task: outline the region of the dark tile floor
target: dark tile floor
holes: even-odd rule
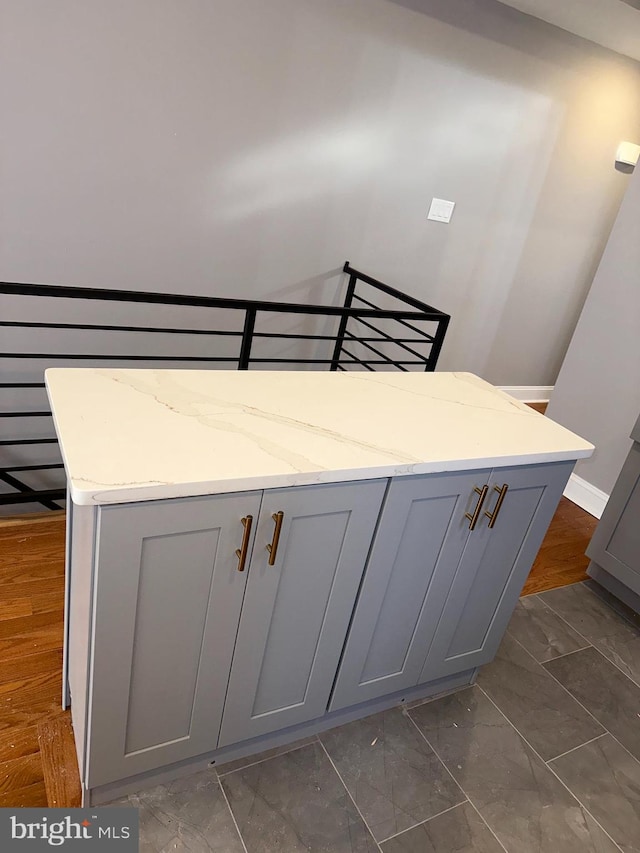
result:
[[[180,851],[231,853],[294,853],[311,850],[326,853],[501,853],[587,853],[640,852],[640,620],[590,581],[521,599],[495,661],[481,670],[476,686],[422,704],[381,713],[278,750],[228,764],[121,800],[140,809],[141,853]]]

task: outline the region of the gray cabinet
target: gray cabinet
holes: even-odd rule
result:
[[[490,660],[494,654],[574,463],[558,463],[393,480],[387,498],[347,642],[331,705],[334,710],[476,667]],[[484,485],[489,486],[475,529],[471,532],[469,516],[479,501],[477,491]],[[489,516],[495,514],[501,489],[504,496],[491,529]]]
[[[247,513],[257,517],[260,506],[260,492],[236,495],[151,502],[101,508],[99,512],[96,551],[94,630],[88,717],[86,786],[95,787],[212,750],[216,744],[247,574],[239,572],[235,549],[241,545],[244,531],[241,520]]]
[[[456,571],[420,676],[420,682],[425,682],[487,663],[494,657],[527,576],[552,518],[574,463],[557,463],[547,465],[494,468],[489,481],[490,488],[484,511],[493,514],[496,510],[500,490],[507,484],[508,488],[492,529],[486,514],[469,536],[461,561]]]
[[[219,746],[231,744],[322,716],[326,709],[387,483],[380,480],[265,491],[229,683]],[[269,564],[265,543],[271,543],[276,521],[272,517],[282,511],[283,521],[274,565]]]
[[[88,785],[94,787],[206,753],[217,747],[324,715],[386,487],[387,480],[370,481],[108,507],[100,510],[98,521],[94,642],[89,718]],[[246,530],[241,520],[250,515],[253,522],[246,538],[245,570],[239,572],[241,548]]]
[[[573,465],[569,462],[299,487],[205,497],[107,506],[83,515],[84,526],[74,521],[72,556],[82,553],[87,572],[86,599],[93,601],[83,642],[73,641],[74,671],[89,673],[87,695],[78,697],[80,678],[72,681],[74,720],[85,789],[96,790],[182,762],[197,761],[253,740],[256,749],[274,733],[303,726],[335,711],[366,703],[449,676],[469,672],[492,658]],[[473,532],[469,524],[484,486],[484,501]],[[509,489],[496,513],[497,490],[507,483]],[[498,519],[492,530],[486,513]],[[85,546],[75,539],[84,531]]]
[[[615,485],[586,553],[592,561],[588,573],[640,613],[640,419],[631,435],[634,442]]]
[[[336,710],[417,685],[429,647],[469,534],[469,520],[464,517],[477,504],[478,496],[473,490],[487,482],[491,469],[470,472],[397,478],[391,482],[353,620],[331,703],[331,710]]]

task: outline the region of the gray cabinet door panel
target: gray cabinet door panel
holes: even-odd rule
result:
[[[387,483],[380,480],[265,491],[229,683],[219,745],[224,746],[321,716],[325,712]],[[272,513],[285,512],[275,565],[269,566],[266,544],[271,542],[274,528]]]
[[[636,440],[631,449],[609,499],[586,553],[592,560],[636,593],[640,595],[640,445]],[[640,436],[637,432],[640,428],[637,423],[634,433]]]
[[[485,505],[489,512],[493,511],[497,497],[493,487],[508,484],[508,491],[493,529],[488,529],[488,519],[484,516],[474,532],[470,535],[452,584],[420,680],[424,682],[478,666],[491,660],[494,656],[514,607],[573,467],[573,462],[544,465],[495,468],[489,481],[493,491]]]
[[[241,518],[248,514],[258,518],[261,496],[258,492],[175,501],[160,501],[100,509],[98,529],[99,544],[96,575],[93,668],[91,689],[88,784],[91,788],[215,749],[247,574],[239,572],[235,549],[240,546],[243,533]]]
[[[464,515],[475,507],[479,496],[473,490],[487,483],[490,469],[444,475],[417,476],[392,480],[385,502],[331,702],[331,711],[343,708],[417,684],[435,629],[469,533],[469,521]]]

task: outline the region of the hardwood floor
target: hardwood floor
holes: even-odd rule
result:
[[[587,579],[586,570],[589,560],[584,553],[595,530],[598,520],[567,499],[562,498],[521,594],[526,595],[575,583]]]
[[[45,806],[72,807],[80,804],[80,788],[70,715],[60,709],[61,685],[65,541],[64,514],[52,512],[37,518],[0,520],[0,807],[21,806]],[[523,591],[527,595],[584,580],[587,561],[584,552],[598,521],[563,497]]]
[[[36,518],[0,520],[0,807],[54,805],[71,807],[80,805],[80,788],[69,713],[61,710],[61,682],[63,619],[65,523],[64,513],[52,513]]]

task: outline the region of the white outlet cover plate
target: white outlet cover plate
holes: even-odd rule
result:
[[[455,206],[455,202],[437,198],[433,198],[429,210],[427,219],[447,223],[449,223]]]

